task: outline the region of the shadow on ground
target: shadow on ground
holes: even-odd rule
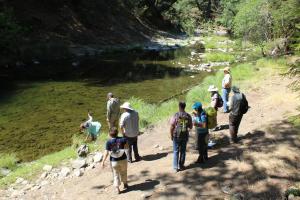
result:
[[[241,137],[238,144],[223,143],[223,145],[214,150],[214,155],[210,157],[206,163],[201,165],[191,164],[185,171],[178,173],[182,175],[163,173],[159,173],[156,179],[168,188],[162,191],[155,191],[151,198],[154,199],[158,197],[175,198],[186,196],[182,189],[183,184],[184,190],[188,190],[194,194],[195,199],[218,199],[226,194],[230,196],[237,195],[244,199],[282,199],[284,191],[291,185],[300,180],[299,167],[300,159],[299,155],[291,159],[290,155],[285,155],[285,150],[279,151],[281,145],[286,145],[293,151],[299,152],[300,148],[300,130],[294,128],[287,121],[283,121],[272,124],[264,130],[256,130]],[[264,155],[269,155],[270,161],[275,159],[275,164],[280,163],[284,163],[276,169],[268,160],[264,160]],[[267,166],[266,168],[261,166]]]

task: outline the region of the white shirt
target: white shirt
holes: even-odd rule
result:
[[[138,112],[137,112],[133,110],[131,111],[126,111],[121,115],[120,122],[120,126],[122,129],[123,127],[125,131],[124,135],[128,137],[137,137],[139,133],[139,117]]]
[[[223,79],[222,82],[222,88],[227,88],[231,88],[231,85],[232,79],[230,74],[225,74]],[[230,84],[226,87],[224,86],[227,84]]]

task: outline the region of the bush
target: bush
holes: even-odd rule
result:
[[[6,168],[12,170],[17,166],[17,162],[18,160],[15,154],[0,154],[0,168]]]

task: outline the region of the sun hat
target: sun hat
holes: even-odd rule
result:
[[[210,85],[208,89],[209,93],[210,92],[218,91],[218,88],[213,85]]]
[[[230,73],[230,67],[226,67],[222,70],[225,72],[225,71],[229,73]]]
[[[202,108],[202,104],[199,102],[195,102],[192,107],[192,109],[197,110],[200,108]]]
[[[133,110],[133,108],[131,108],[131,106],[129,102],[125,102],[119,107],[121,108],[131,110]]]
[[[237,86],[233,86],[232,89],[233,92],[238,93],[240,92],[240,90]]]

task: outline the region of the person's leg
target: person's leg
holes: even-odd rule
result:
[[[120,166],[120,171],[121,181],[123,182],[124,186],[124,188],[127,188],[128,187],[127,180],[127,160],[121,160],[120,162],[119,160]]]
[[[203,141],[205,141],[204,148],[204,159],[207,160],[208,160],[208,147],[209,135],[208,132],[205,136],[205,140]]]
[[[195,129],[195,150],[199,150],[198,146],[199,148],[198,137],[198,136],[196,128]]]
[[[174,137],[173,142],[173,168],[174,170],[178,170],[178,164],[179,150],[179,146],[177,141]]]
[[[205,144],[205,135],[203,134],[198,134],[199,146],[199,155],[197,161],[198,163],[202,163],[204,162],[204,158]]]
[[[135,159],[135,161],[139,161],[141,159],[139,154],[138,151],[138,137],[134,137],[136,138],[132,138],[133,142],[133,148]]]
[[[231,114],[229,116],[229,129],[231,137],[231,141],[235,143],[237,142],[236,122],[237,122],[236,120],[236,116],[235,116]]]
[[[223,88],[222,91],[223,106],[223,112],[228,112],[229,111],[228,108],[227,103],[229,99],[229,97],[230,89],[227,89]]]
[[[117,161],[112,161],[111,163],[113,174],[113,184],[115,188],[117,193],[121,192],[119,191],[120,181],[119,166]]]
[[[132,138],[128,137],[126,137],[128,144],[128,149],[127,153],[128,151],[127,158],[128,162],[132,162],[132,156],[133,142]]]
[[[179,166],[181,170],[182,168],[183,170],[185,161],[186,153],[187,139],[185,140],[181,140],[180,143],[180,151],[179,153],[180,155]]]

